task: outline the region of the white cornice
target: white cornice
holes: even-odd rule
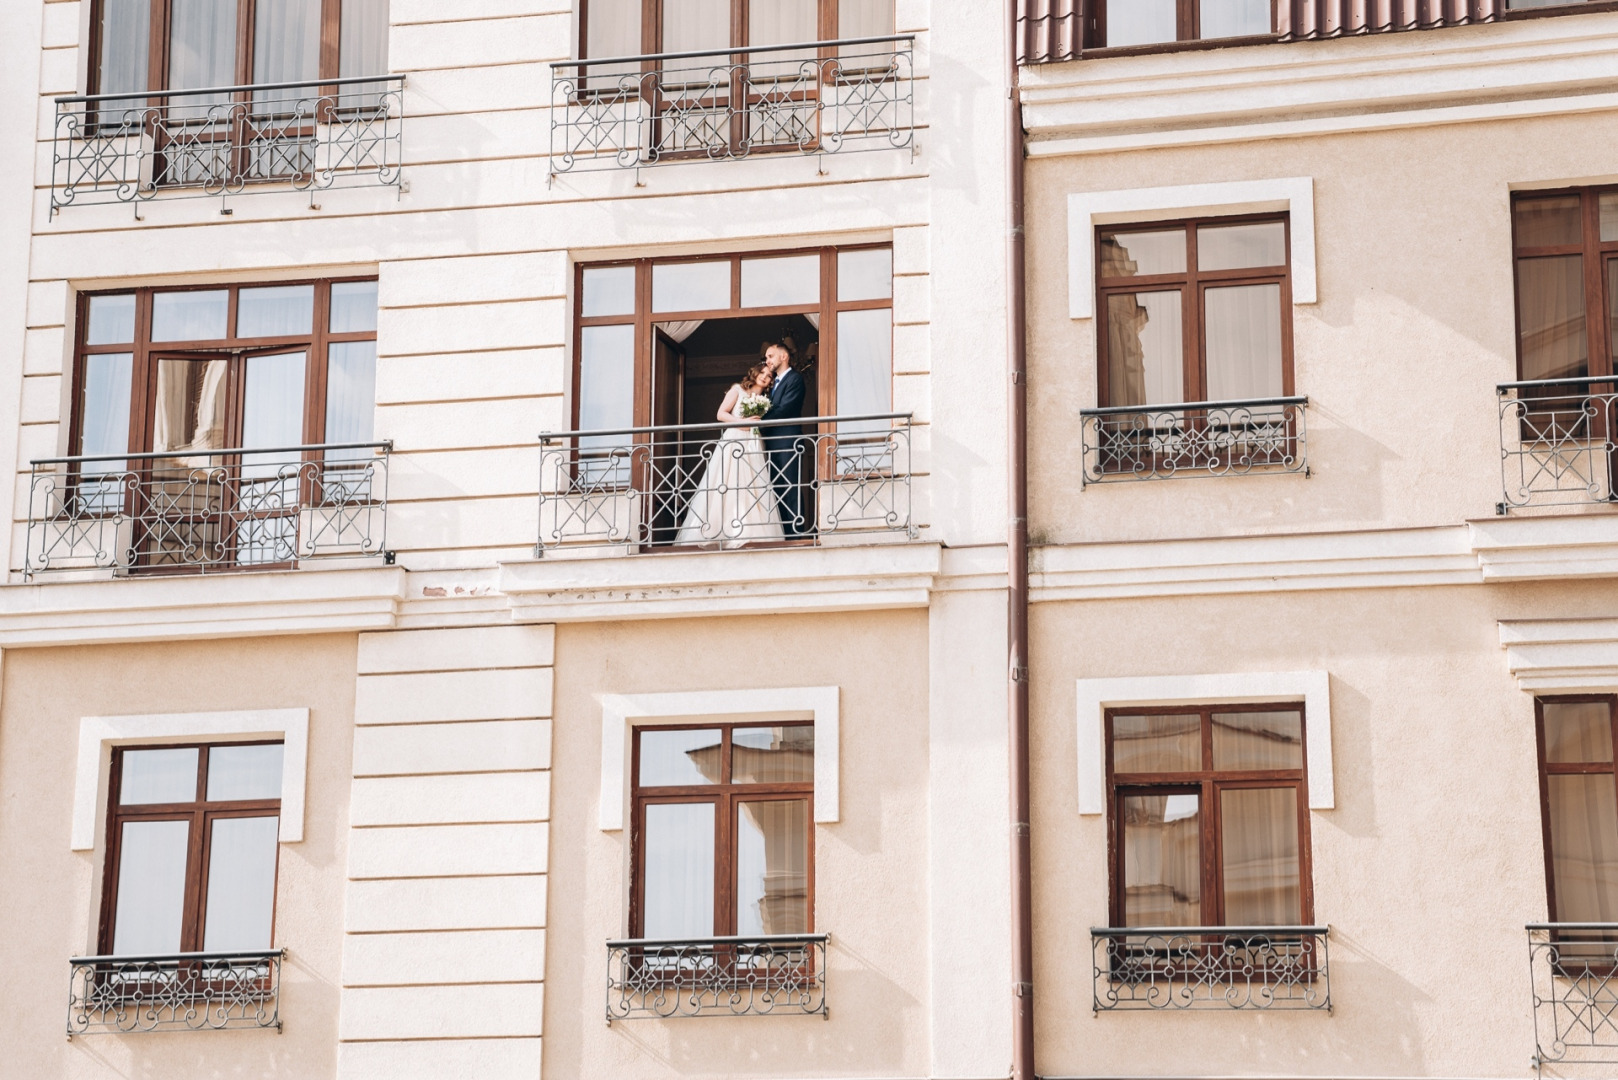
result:
[[[1090,153],[1149,146],[1179,145],[1459,122],[1618,108],[1613,85],[1618,76],[1618,13],[1520,21],[1434,33],[1376,35],[1305,44],[1256,46],[1086,60],[1031,69],[1023,92],[1030,156]]]
[[[1594,618],[1588,619],[1503,621],[1499,623],[1500,642],[1507,652],[1508,666],[1522,690],[1532,692],[1618,692],[1618,618]]]

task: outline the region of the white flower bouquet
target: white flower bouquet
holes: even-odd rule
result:
[[[737,415],[744,419],[757,419],[767,414],[771,406],[771,401],[767,396],[744,393],[739,398],[737,409]],[[751,430],[754,435],[759,435],[761,431],[756,427]]]

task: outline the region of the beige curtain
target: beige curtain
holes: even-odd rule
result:
[[[585,53],[588,58],[642,55],[641,0],[590,0],[587,10]]]
[[[662,52],[684,52],[726,49],[730,47],[729,0],[664,0]]]
[[[1277,397],[1282,394],[1281,290],[1279,283],[1206,289],[1204,300],[1208,400],[1221,401]]]
[[[1526,380],[1581,377],[1588,374],[1586,325],[1582,257],[1577,255],[1518,259],[1519,324],[1521,337],[1522,378]]]
[[[759,46],[794,44],[819,41],[820,37],[818,30],[818,0],[749,0],[749,44]]]
[[[1554,885],[1556,896],[1556,920],[1566,922],[1602,922],[1618,920],[1618,797],[1611,774],[1553,775],[1547,777]]]
[[[771,801],[747,801],[738,804],[736,881],[737,931],[741,936],[800,933],[808,931],[808,803],[802,799]]]
[[[890,36],[895,33],[894,0],[839,0],[837,37],[844,39]]]
[[[257,83],[311,82],[319,79],[321,0],[257,0],[254,33],[253,80]],[[277,91],[276,100],[285,100],[288,94]]]
[[[1300,871],[1296,788],[1226,789],[1221,792],[1222,872],[1226,926],[1298,925],[1301,921]]]
[[[1201,894],[1200,799],[1194,794],[1126,797],[1123,801],[1124,833],[1123,873],[1124,899],[1123,922],[1125,926],[1193,926],[1202,924]]]
[[[175,453],[182,464],[194,467],[208,464],[208,456],[196,452],[224,449],[226,418],[225,386],[228,360],[163,360],[159,364],[154,421],[153,451]]]

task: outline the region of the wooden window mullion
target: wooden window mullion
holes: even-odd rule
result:
[[[341,76],[340,65],[341,0],[322,0],[319,72],[323,79],[334,79]]]
[[[1202,298],[1198,272],[1198,246],[1197,227],[1194,222],[1184,225],[1187,242],[1186,284],[1182,292],[1183,346],[1183,371],[1184,399],[1192,402],[1206,400],[1206,369],[1202,328]]]

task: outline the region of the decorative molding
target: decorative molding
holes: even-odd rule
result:
[[[90,717],[81,718],[74,790],[71,847],[74,851],[93,850],[107,795],[111,747],[189,740],[227,742],[280,737],[284,742],[279,838],[281,843],[294,843],[303,840],[309,712],[307,708],[293,709]]]
[[[1077,680],[1077,727],[1078,807],[1080,815],[1100,815],[1106,811],[1104,713],[1107,708],[1146,705],[1231,704],[1303,701],[1305,710],[1306,762],[1310,810],[1331,810],[1335,806],[1328,673],[1322,670],[1176,676],[1146,676]]]
[[[1498,624],[1500,641],[1507,654],[1508,668],[1516,678],[1520,689],[1526,692],[1618,692],[1618,617],[1556,620],[1505,620]]]
[[[710,720],[730,722],[742,717],[764,720],[813,719],[815,732],[814,815],[816,823],[834,823],[840,820],[839,800],[840,688],[832,687],[726,690],[598,696],[602,709],[599,826],[602,831],[621,831],[626,816],[632,728],[642,726]]]
[[[1569,516],[1502,518],[1468,523],[1470,546],[1476,552],[1485,581],[1524,581],[1618,576],[1618,517],[1607,511]]]
[[[1313,304],[1317,299],[1313,180],[1309,177],[1288,178],[1073,193],[1068,196],[1069,309],[1072,320],[1091,319],[1095,312],[1095,228],[1099,225],[1152,221],[1165,218],[1284,211],[1290,213],[1292,303]]]

